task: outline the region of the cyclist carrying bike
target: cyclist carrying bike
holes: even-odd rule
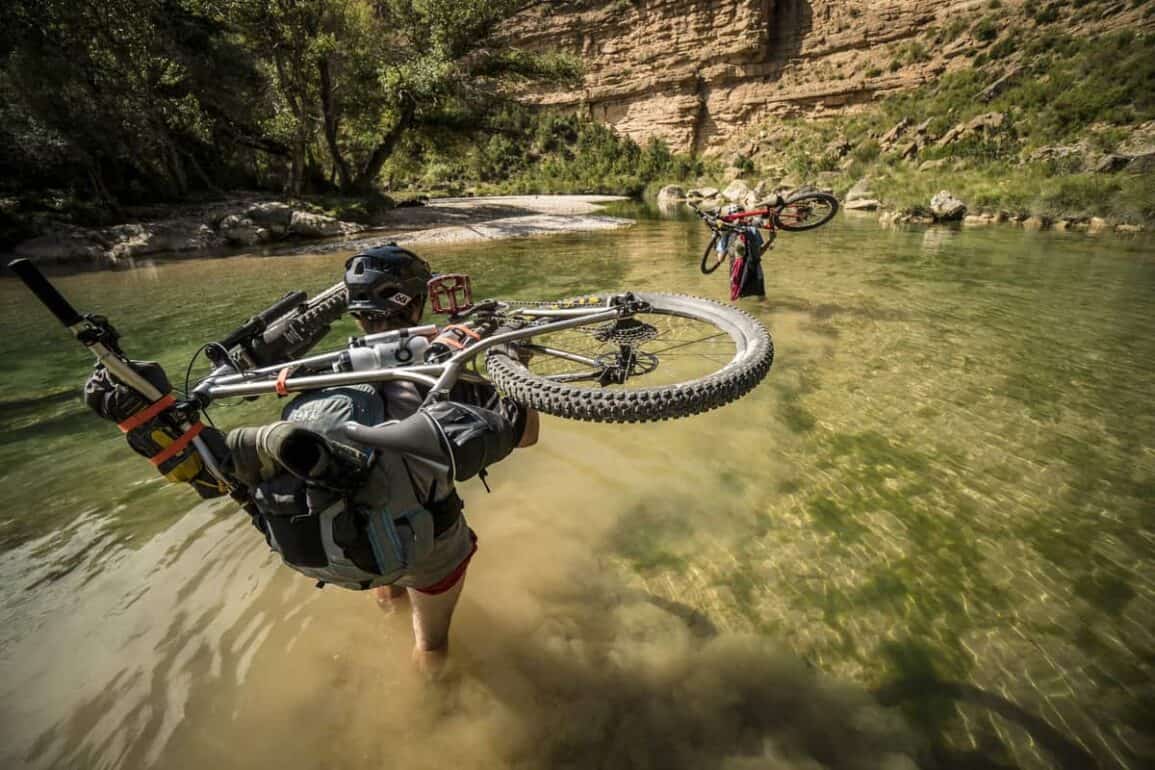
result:
[[[237,428],[225,435],[201,424],[186,433],[208,444],[226,475],[240,486],[253,523],[288,566],[318,581],[357,590],[371,590],[384,609],[407,593],[411,605],[415,640],[414,659],[421,668],[435,668],[447,655],[449,626],[477,540],[467,523],[454,483],[485,474],[486,467],[506,457],[515,446],[529,446],[537,441],[537,413],[499,396],[492,385],[459,381],[444,399],[422,409],[426,388],[399,380],[380,383],[350,384],[303,392],[283,407],[280,420],[264,426]],[[357,253],[346,262],[347,308],[366,334],[415,327],[422,319],[431,272],[425,260],[392,244]],[[224,494],[195,454],[178,450],[183,435],[160,422],[171,397],[148,403],[132,388],[111,378],[105,367],[98,367],[86,386],[86,402],[102,416],[118,422],[136,451],[147,455],[169,480],[190,482],[206,498]],[[132,362],[132,368],[164,394],[172,390],[162,370],[155,364]]]
[[[391,584],[373,589],[377,601],[384,609],[407,593],[412,609],[417,655],[437,653],[445,648],[452,613],[464,581],[464,572],[476,547],[476,537],[464,520],[460,498],[453,492],[450,496],[449,511],[442,515],[434,554],[410,576]],[[421,322],[426,301],[426,285],[433,275],[428,263],[408,250],[390,244],[359,253],[348,259],[344,278],[348,293],[348,310],[365,334],[417,326]],[[515,447],[532,446],[538,439],[539,421],[537,413],[508,399],[501,399],[492,385],[458,382],[450,393],[450,401],[496,411],[509,418],[513,427]],[[372,385],[383,402],[385,417],[390,420],[402,420],[416,413],[427,391],[411,382],[391,381]]]

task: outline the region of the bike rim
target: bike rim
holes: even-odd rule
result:
[[[820,198],[812,199],[785,204],[780,210],[777,216],[780,223],[786,227],[801,227],[809,224],[821,222],[834,215],[834,207],[829,201]]]
[[[719,371],[740,358],[745,348],[745,339],[709,320],[664,309],[636,313],[628,319],[544,334],[534,338],[532,345],[521,345],[534,354],[526,366],[531,374],[555,382],[602,389],[631,389],[670,386],[699,379]]]

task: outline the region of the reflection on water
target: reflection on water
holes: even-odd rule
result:
[[[0,282],[7,376],[0,381],[0,620],[0,765],[7,767],[364,767],[403,763],[417,767],[908,767],[1139,768],[1150,761],[1155,464],[1153,415],[1155,247],[1151,243],[1005,231],[888,231],[841,220],[818,232],[783,236],[767,261],[768,299],[741,303],[771,326],[777,350],[774,370],[754,395],[714,413],[674,423],[616,428],[546,419],[541,445],[493,469],[494,495],[467,484],[468,514],[481,539],[454,630],[454,665],[445,683],[427,686],[410,670],[407,613],[385,616],[363,595],[313,586],[281,566],[231,504],[204,504],[165,484],[72,397],[90,364],[11,281]],[[290,289],[320,290],[338,278],[345,254],[163,262],[133,271],[64,277],[60,285],[78,306],[111,314],[134,356],[159,359],[177,381],[194,349]],[[441,270],[471,272],[478,294],[547,299],[622,286],[725,297],[722,277],[698,275],[696,261],[708,234],[695,222],[644,221],[626,232],[427,249]],[[278,407],[268,401],[214,409],[224,426],[270,418]]]

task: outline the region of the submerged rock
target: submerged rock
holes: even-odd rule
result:
[[[657,202],[659,206],[685,199],[687,195],[684,189],[677,185],[665,185],[659,192],[657,198]]]

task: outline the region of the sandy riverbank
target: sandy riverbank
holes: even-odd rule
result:
[[[251,251],[254,247],[277,253],[343,250],[380,242],[419,243],[447,243],[621,228],[633,225],[633,220],[599,214],[603,205],[626,198],[602,195],[529,195],[436,199],[417,206],[404,206],[379,213],[372,226],[346,222],[304,208],[304,204],[261,198],[239,198],[196,209],[185,207],[152,219],[96,229],[67,226],[16,245],[13,255],[27,258],[39,263],[97,267],[111,267],[140,258],[194,257]]]
[[[633,225],[633,220],[599,214],[604,204],[628,199],[618,196],[595,195],[529,195],[525,196],[499,196],[480,198],[454,198],[433,200],[421,207],[395,209],[386,213],[381,230],[372,233],[370,239],[395,240],[399,243],[445,243],[545,235],[569,232],[614,229]]]

